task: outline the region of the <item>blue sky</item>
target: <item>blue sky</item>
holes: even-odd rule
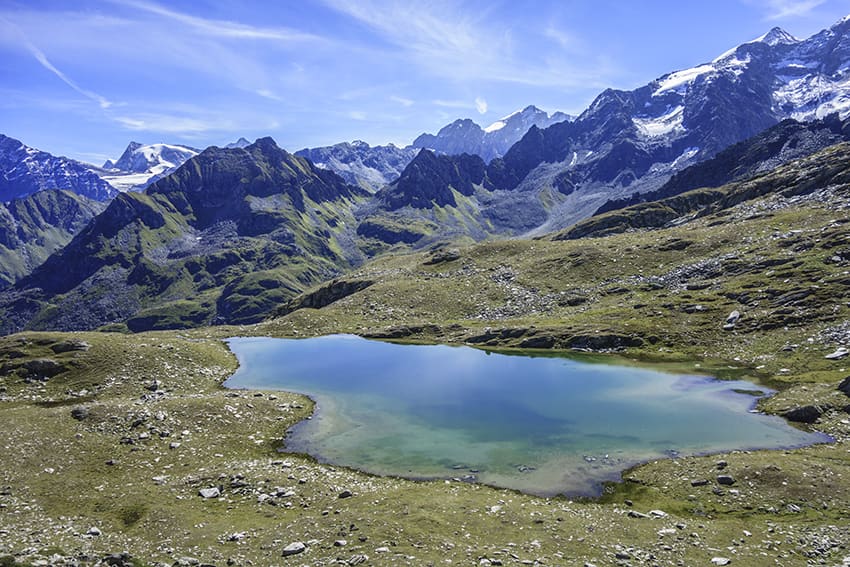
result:
[[[129,141],[182,143],[198,147],[269,135],[289,151],[359,138],[373,144],[409,144],[420,132],[434,132],[456,118],[469,117],[484,126],[530,103],[550,111],[581,112],[603,88],[632,89],[671,71],[706,62],[733,46],[758,37],[776,25],[803,39],[850,14],[846,0],[717,0],[710,2],[595,0],[464,1],[368,0],[267,1],[215,0],[159,2],[151,0],[4,1],[0,3],[0,131],[39,149],[99,164],[120,154]]]

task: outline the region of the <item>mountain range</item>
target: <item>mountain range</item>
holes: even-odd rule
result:
[[[68,190],[88,198],[100,201],[107,201],[116,195],[117,191],[107,182],[91,171],[87,165],[68,158],[54,156],[48,153],[32,148],[13,138],[0,134],[0,203],[24,197],[39,191],[48,190]]]
[[[543,129],[560,122],[570,121],[575,118],[562,112],[555,112],[551,115],[535,106],[531,105],[502,118],[484,129],[469,119],[459,119],[444,127],[436,135],[422,134],[413,141],[412,147],[430,149],[440,153],[455,155],[466,153],[478,155],[486,162],[502,156],[534,126]]]
[[[697,188],[753,179],[845,140],[850,102],[850,18],[803,41],[777,28],[702,65],[665,75],[633,91],[606,90],[576,119],[527,108],[488,128],[457,120],[435,136],[416,139],[423,145],[443,146],[434,150],[345,144],[290,154],[265,137],[246,147],[207,148],[140,193],[123,193],[32,273],[16,272],[17,283],[0,296],[0,319],[3,333],[25,328],[84,329],[116,324],[136,330],[216,323],[242,323],[260,320],[310,286],[344,273],[373,256],[390,251],[436,247],[497,237],[556,233],[558,238],[572,238],[671,222],[721,198],[712,192],[678,198]],[[526,123],[529,129],[501,156],[488,160],[480,154],[452,151],[480,140],[475,128],[487,134],[519,132]],[[125,167],[151,167],[144,150],[131,144]],[[644,200],[670,199],[666,212],[640,206]],[[315,165],[311,160],[350,174],[347,179]],[[544,127],[532,123],[543,116],[556,122]],[[597,212],[605,214],[568,229]],[[156,160],[166,159],[163,147]]]
[[[100,170],[95,170],[104,180],[121,192],[142,190],[155,181],[173,172],[188,159],[198,154],[200,150],[186,146],[159,143],[146,145],[131,141],[119,159],[114,162],[110,160],[106,161]]]

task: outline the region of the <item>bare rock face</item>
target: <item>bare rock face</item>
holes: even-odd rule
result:
[[[823,408],[813,405],[808,405],[789,410],[782,415],[789,421],[812,424],[824,413]]]

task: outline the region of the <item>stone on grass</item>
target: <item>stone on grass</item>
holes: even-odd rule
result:
[[[350,490],[346,489],[346,490],[341,491],[338,496],[338,498],[342,499],[349,498],[353,496],[353,494]]]
[[[283,548],[282,552],[282,556],[286,557],[299,554],[307,550],[307,546],[302,542],[293,542]]]
[[[735,483],[735,479],[732,476],[728,475],[718,475],[716,479],[718,484],[725,485],[732,485]]]
[[[718,566],[724,566],[728,565],[732,562],[729,558],[721,557],[715,557],[711,559],[711,563]]]
[[[836,360],[841,359],[845,357],[850,354],[850,350],[844,347],[841,347],[833,352],[825,356],[826,359],[832,360]]]
[[[221,496],[221,493],[219,487],[213,487],[209,488],[199,489],[199,495],[206,499],[217,498]]]
[[[842,380],[839,384],[837,388],[840,392],[844,393],[846,396],[850,397],[850,375]]]

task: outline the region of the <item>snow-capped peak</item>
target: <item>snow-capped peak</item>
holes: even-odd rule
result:
[[[788,45],[795,44],[801,41],[786,31],[778,27],[774,27],[770,31],[756,39],[747,43],[753,43],[760,42],[772,46],[781,45],[779,44]]]

